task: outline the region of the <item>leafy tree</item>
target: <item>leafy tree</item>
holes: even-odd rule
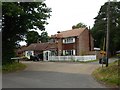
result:
[[[82,23],[78,23],[77,25],[73,25],[72,28],[72,29],[81,28],[87,27],[88,26]]]
[[[26,40],[25,40],[27,44],[27,46],[31,44],[32,43],[37,43],[37,42],[40,37],[41,36],[37,33],[39,32],[33,31],[29,31],[26,35]]]
[[[17,43],[18,45],[18,41],[20,41],[24,39],[24,35],[30,30],[28,29],[34,29],[45,30],[45,29],[44,25],[49,23],[46,22],[47,18],[50,18],[50,14],[51,10],[52,9],[48,8],[47,7],[43,0],[40,1],[42,2],[2,2],[2,45],[3,43],[2,48],[2,54],[3,64],[9,63],[13,62],[9,59],[12,57],[14,57],[15,53],[14,55],[14,48],[15,50]]]
[[[120,35],[119,37],[120,33],[120,2],[110,2],[110,12],[109,10],[110,14],[109,13],[110,17],[110,31],[109,35],[110,33],[109,42],[109,49],[112,55],[113,53],[114,55],[115,51],[120,50]],[[108,2],[106,2],[103,6],[102,5],[98,14],[96,18],[95,16],[95,23],[92,29],[92,33],[95,40],[95,45],[96,47],[100,47],[102,50],[103,45],[104,37],[106,38],[107,24],[107,8]]]
[[[33,43],[42,42],[40,43],[48,42],[49,38],[48,33],[45,31],[42,32],[40,36],[37,31],[29,31],[26,35],[26,40],[25,40],[28,46],[29,45],[32,43]]]
[[[41,34],[41,39],[40,37],[41,41],[42,42],[45,43],[43,42],[48,42],[49,38],[48,33],[45,31],[44,30]]]

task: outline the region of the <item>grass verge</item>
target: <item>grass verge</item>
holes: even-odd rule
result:
[[[60,60],[62,61],[56,60],[50,60],[50,62],[71,62],[82,63],[86,63],[95,62],[99,60],[95,60],[85,61],[80,61],[76,60],[78,61],[72,60],[68,61],[64,61]]]
[[[89,61],[79,61],[77,62],[84,63],[88,63],[93,62],[97,62],[99,60],[93,60]]]
[[[25,66],[24,64],[15,62],[15,63],[4,65],[2,67],[2,73],[8,73],[22,70],[26,68],[26,64]]]
[[[116,61],[108,65],[110,66],[106,67],[101,68],[103,67],[101,67],[95,70],[92,74],[94,77],[95,78],[102,83],[110,87],[119,87],[120,83],[120,75],[119,77],[120,73],[120,67],[119,63],[120,65],[120,60],[119,60],[117,61]]]

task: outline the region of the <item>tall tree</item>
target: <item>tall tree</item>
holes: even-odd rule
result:
[[[80,22],[81,23],[76,24],[78,25],[74,25],[73,24],[72,29],[80,28],[84,28],[88,26],[84,24]]]
[[[109,35],[110,33],[109,42],[109,49],[112,55],[113,54],[114,54],[115,51],[120,50],[120,36],[119,38],[120,32],[120,2],[110,2],[110,12],[109,10],[110,14],[110,31]],[[92,33],[95,40],[95,45],[96,47],[100,47],[102,50],[103,45],[104,37],[106,38],[107,24],[107,8],[108,2],[107,2],[102,6],[101,6],[100,10],[97,16],[96,18],[95,16],[95,23],[92,29]]]
[[[49,23],[45,22],[48,20],[46,19],[51,17],[50,16],[51,9],[47,7],[43,0],[40,1],[42,2],[2,2],[2,28],[3,26],[2,31],[2,52],[3,52],[2,54],[3,64],[9,63],[13,62],[9,59],[14,56],[14,49],[16,48],[16,44],[18,44],[18,41],[23,40],[25,33],[27,33],[29,29],[34,29],[45,30],[45,29],[44,25]]]

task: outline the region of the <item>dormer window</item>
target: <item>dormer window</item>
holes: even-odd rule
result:
[[[64,40],[63,38],[63,43],[66,44],[71,43],[75,43],[75,38],[65,38]]]

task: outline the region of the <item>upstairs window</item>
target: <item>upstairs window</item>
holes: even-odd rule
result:
[[[63,43],[66,44],[71,43],[75,43],[75,38],[65,38],[64,40],[63,38]]]

